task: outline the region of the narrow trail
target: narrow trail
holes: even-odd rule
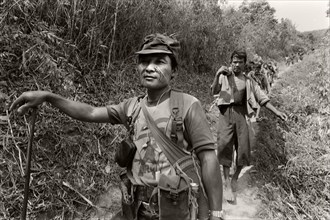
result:
[[[262,208],[262,201],[258,197],[259,190],[258,185],[260,185],[254,174],[257,172],[252,165],[247,167],[244,167],[240,174],[238,181],[237,204],[233,205],[223,200],[223,209],[226,215],[226,220],[256,220],[261,218],[256,217]],[[252,154],[253,156],[253,151],[256,150],[253,143],[256,143],[258,134],[260,128],[257,122],[253,122],[250,126],[249,132]],[[216,123],[218,119],[219,110],[215,107],[211,107],[207,113],[207,115],[212,125],[211,128],[216,140]],[[279,69],[279,77],[291,67],[281,65]],[[276,79],[273,86],[279,81]]]
[[[223,203],[223,209],[225,213],[226,220],[257,220],[257,215],[260,209],[261,200],[257,198],[258,194],[258,188],[255,183],[255,178],[253,178],[253,165],[246,167],[242,170],[238,180],[237,204],[233,205],[224,200]],[[212,131],[216,140],[216,124],[218,117],[219,112],[217,108],[213,106],[207,114],[212,124]],[[253,143],[255,140],[255,132],[258,132],[259,127],[257,123],[252,123],[251,125],[253,130],[250,129],[250,137]]]

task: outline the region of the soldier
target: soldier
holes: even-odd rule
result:
[[[27,110],[46,102],[71,117],[80,121],[101,123],[122,124],[131,132],[130,137],[122,147],[135,150],[132,154],[132,159],[127,167],[127,174],[123,175],[124,189],[128,189],[131,194],[127,195],[127,190],[123,194],[122,210],[113,219],[137,220],[158,219],[162,213],[162,219],[190,219],[196,204],[192,204],[191,194],[178,197],[178,191],[173,190],[173,188],[186,186],[186,184],[181,185],[182,179],[188,181],[190,176],[185,172],[185,168],[171,162],[173,158],[169,158],[166,152],[171,152],[175,150],[166,143],[178,145],[179,152],[185,151],[189,162],[195,157],[195,162],[191,168],[200,166],[201,174],[197,173],[203,181],[199,182],[199,198],[209,198],[200,201],[199,206],[205,208],[198,213],[199,220],[216,220],[223,219],[222,204],[222,180],[218,174],[220,170],[218,161],[215,152],[215,147],[213,137],[203,109],[199,101],[194,97],[184,93],[177,93],[171,88],[171,81],[177,72],[178,62],[179,42],[173,37],[161,34],[153,34],[146,37],[140,51],[137,52],[137,67],[142,86],[146,88],[146,95],[142,97],[136,97],[125,100],[117,105],[111,105],[100,107],[95,107],[88,104],[73,101],[47,91],[33,91],[25,92],[14,101],[10,109],[12,110],[17,107],[20,114],[24,114]],[[170,197],[162,196],[159,204],[151,198],[161,180],[167,182],[160,189]],[[170,107],[175,93],[181,97],[182,108],[174,109]],[[163,131],[164,135],[162,140],[170,138],[165,144],[158,140]],[[182,113],[182,118],[175,117],[178,111]],[[159,135],[155,134],[155,130],[160,130]],[[171,142],[173,137],[178,143]],[[152,122],[156,124],[153,130]]]

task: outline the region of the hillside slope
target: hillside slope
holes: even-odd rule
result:
[[[292,66],[285,71],[272,89],[271,101],[289,114],[289,120],[285,123],[278,120],[268,112],[264,110],[261,114],[269,119],[260,122],[260,131],[257,138],[257,150],[255,156],[255,163],[257,171],[256,178],[263,182],[260,186],[260,197],[264,206],[259,214],[262,219],[330,219],[330,94],[330,81],[329,48],[321,48],[305,57],[303,61]]]

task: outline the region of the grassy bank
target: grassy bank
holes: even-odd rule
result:
[[[305,57],[303,61],[296,64],[282,74],[272,91],[272,102],[289,115],[289,120],[284,123],[273,117],[266,109],[261,113],[270,120],[261,121],[255,162],[258,170],[258,179],[263,179],[261,197],[264,202],[265,206],[260,215],[263,219],[330,219],[330,98],[330,58],[328,49],[321,49]]]

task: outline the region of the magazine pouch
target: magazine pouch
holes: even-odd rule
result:
[[[122,141],[119,147],[116,151],[115,156],[115,162],[121,167],[127,167],[130,165],[133,160],[134,156],[136,152],[136,147],[130,136]]]

